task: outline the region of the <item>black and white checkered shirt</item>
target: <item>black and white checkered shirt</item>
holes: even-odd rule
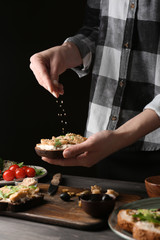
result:
[[[92,79],[88,118],[86,132],[87,137],[96,132],[107,129],[114,130],[128,120],[141,112],[146,108],[154,109],[160,118],[160,0],[88,0],[86,10],[86,17],[84,25],[75,36],[68,38],[67,41],[72,41],[78,46],[84,63],[84,69],[74,69],[78,74],[81,77],[88,73],[92,67],[91,61],[93,62],[92,73]],[[151,151],[160,149],[160,129],[157,129],[133,145],[131,149],[138,150],[142,150]]]

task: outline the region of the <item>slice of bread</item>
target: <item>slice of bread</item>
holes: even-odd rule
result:
[[[135,223],[133,229],[133,238],[135,238],[137,240],[160,240],[160,225],[157,225],[153,223],[144,221],[139,221]]]
[[[49,158],[52,159],[60,159],[64,158],[63,156],[63,152],[62,148],[61,150],[50,150],[40,149],[38,145],[37,147],[36,145],[35,150],[38,156],[43,157]]]
[[[6,185],[0,188],[0,211],[23,211],[33,207],[37,206],[42,203],[43,203],[44,195],[39,192],[40,190],[38,186],[37,187],[37,183],[33,178],[33,182],[31,178],[25,178],[22,183],[20,183],[17,185]],[[33,183],[34,185],[30,184]]]
[[[36,143],[35,149],[36,153],[41,157],[45,157],[53,159],[65,158],[63,156],[63,153],[64,149],[65,149],[76,144],[78,144],[84,142],[87,138],[84,137],[78,134],[71,133],[67,133],[69,134],[58,136],[59,137],[52,136],[52,139],[41,139],[41,142],[37,144]]]
[[[136,210],[130,209],[123,209],[119,211],[117,217],[117,222],[120,227],[124,230],[129,231],[127,232],[131,232],[133,231],[134,223],[135,225],[135,220],[132,215],[136,213]]]
[[[158,215],[158,220],[160,217],[160,211],[158,210],[154,210],[142,209],[138,210],[132,209],[122,209],[118,212],[117,217],[117,224],[124,230],[132,233],[134,239],[139,240],[160,240],[160,225],[159,220],[157,222],[157,217]],[[141,213],[143,214],[144,211],[144,218],[142,217],[140,220],[139,213]],[[149,219],[145,215],[147,213],[151,214]],[[137,217],[133,217],[133,215],[137,215]],[[154,222],[149,222],[149,221],[153,221]],[[156,215],[151,215],[154,214]]]
[[[29,199],[26,199],[24,202],[10,203],[7,204],[5,209],[2,210],[5,210],[15,212],[20,212],[25,211],[34,207],[36,207],[42,204],[43,204],[44,200],[44,196],[41,194],[37,194],[37,196],[35,196]],[[1,206],[1,202],[0,204]]]

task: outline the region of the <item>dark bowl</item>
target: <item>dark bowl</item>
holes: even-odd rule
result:
[[[37,147],[35,147],[35,150],[38,156],[43,157],[49,158],[52,159],[60,159],[64,158],[63,155],[63,150],[54,150],[56,151],[50,150],[44,150]]]
[[[91,200],[91,197],[96,194],[92,194],[86,198],[80,198],[81,202],[81,206],[82,208],[85,212],[93,217],[100,218],[104,218],[108,217],[110,213],[111,213],[114,208],[115,204],[115,199],[111,198],[110,198],[106,200],[102,200],[102,196],[103,198],[104,194],[97,194],[97,196],[95,196],[96,199]]]
[[[149,197],[160,197],[160,176],[150,176],[149,178],[148,176],[145,180],[145,186],[147,193]]]

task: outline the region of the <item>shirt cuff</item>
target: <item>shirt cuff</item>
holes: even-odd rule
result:
[[[92,57],[92,53],[90,52],[82,59],[83,61],[83,66],[82,71],[85,71],[89,69],[91,65]]]
[[[73,42],[78,48],[80,52],[80,54],[82,58],[82,65],[71,69],[74,71],[78,74],[79,77],[82,77],[88,74],[89,72],[92,60],[92,53],[87,46],[83,46],[85,45],[77,39],[75,38],[70,37],[72,38],[68,38],[63,42]]]
[[[151,109],[155,111],[160,118],[160,94],[158,94],[151,102],[144,107],[144,111],[146,109]]]

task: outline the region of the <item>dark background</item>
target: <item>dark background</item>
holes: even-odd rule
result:
[[[89,169],[81,168],[67,168],[52,166],[44,162],[36,154],[34,150],[35,145],[39,142],[41,138],[48,138],[61,134],[61,127],[59,119],[57,115],[58,113],[56,99],[49,93],[39,85],[29,67],[29,59],[35,53],[44,50],[53,46],[62,44],[65,39],[69,36],[74,35],[83,23],[83,20],[86,1],[71,0],[67,1],[54,0],[50,1],[49,0],[41,1],[15,0],[13,1],[2,1],[0,4],[0,117],[0,157],[28,164],[39,165],[45,167],[50,173],[60,171],[63,173],[77,175],[94,175],[94,168]],[[71,132],[78,133],[83,135],[85,127],[88,107],[88,103],[90,80],[90,76],[79,79],[77,75],[72,70],[68,70],[60,76],[60,80],[64,85],[65,93],[63,98],[64,102],[64,107],[66,111],[68,118],[67,132]]]
[[[30,61],[30,57],[35,53],[63,43],[66,38],[75,34],[83,23],[86,0],[71,0],[67,1],[55,0],[47,0],[43,1],[33,0],[11,0],[0,2],[0,158],[46,167],[49,177],[54,173],[59,171],[63,174],[89,176],[136,181],[144,181],[144,178],[150,175],[159,175],[159,170],[158,165],[159,157],[158,153],[154,156],[152,152],[130,154],[119,152],[91,168],[75,167],[60,167],[48,164],[41,160],[36,154],[34,148],[41,138],[50,138],[62,134],[60,120],[58,116],[59,109],[55,99],[52,95],[39,85],[29,67]],[[83,135],[87,117],[88,103],[91,75],[87,76],[80,79],[73,70],[68,70],[60,76],[60,80],[64,85],[65,93],[63,97],[64,105],[67,115],[67,125],[66,132],[72,132]],[[150,166],[150,159],[152,159],[152,166]],[[107,162],[107,167],[104,166]]]

